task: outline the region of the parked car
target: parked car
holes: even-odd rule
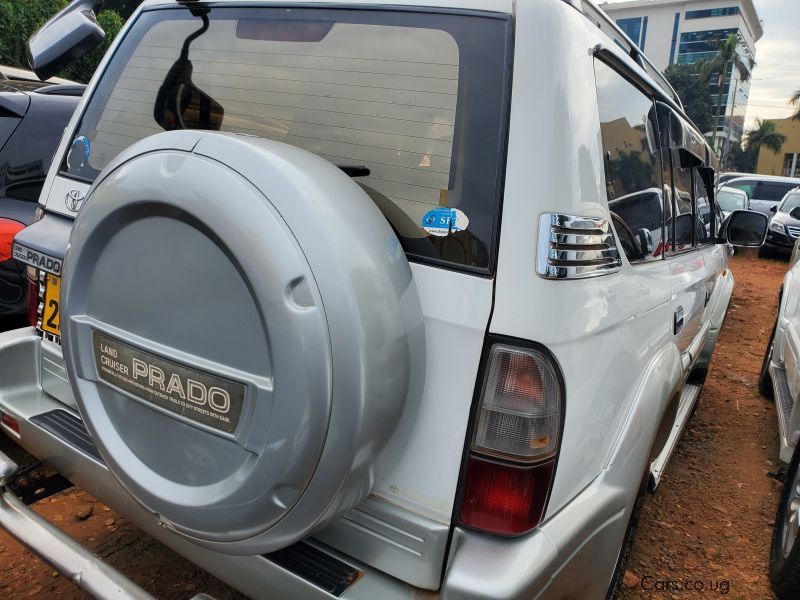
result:
[[[771,256],[776,253],[787,254],[791,253],[796,240],[800,237],[800,203],[800,188],[796,188],[786,194],[781,202],[770,210],[773,214],[770,223],[766,242],[759,250],[759,257]]]
[[[800,589],[800,529],[798,525],[798,507],[800,503],[800,446],[797,442],[800,432],[800,404],[797,400],[800,392],[800,365],[797,360],[800,355],[800,345],[798,338],[800,315],[798,308],[800,301],[800,267],[798,263],[798,240],[795,244],[790,263],[790,268],[784,278],[779,295],[776,322],[770,337],[762,364],[758,385],[760,392],[775,401],[779,436],[779,457],[783,467],[779,469],[784,483],[777,511],[771,544],[769,565],[772,588],[778,600],[795,600]]]
[[[722,213],[722,217],[726,218],[735,210],[745,210],[749,209],[749,200],[746,192],[738,189],[725,186],[720,186],[716,193],[716,200]]]
[[[745,177],[737,178],[725,182],[725,186],[745,191],[749,199],[749,209],[763,213],[769,217],[772,213],[771,209],[776,206],[787,193],[800,185],[800,179],[796,178],[759,175],[750,175]]]
[[[735,210],[724,223],[713,193],[717,160],[663,77],[593,3],[423,0],[350,4],[145,1],[113,44],[60,144],[43,190],[44,217],[15,236],[15,253],[38,272],[42,302],[36,326],[0,334],[0,427],[36,457],[190,560],[252,597],[601,598],[618,592],[646,491],[656,489],[695,404],[731,298],[728,243],[759,246],[767,231],[765,215]],[[0,505],[0,525],[96,596],[145,593],[32,512],[6,487]],[[44,77],[74,55],[71,40],[99,37],[88,0],[72,3],[29,41],[32,65]],[[2,483],[12,481],[16,465],[0,456]],[[48,488],[37,480],[31,499],[46,497]],[[656,236],[668,240],[657,255],[650,247]]]
[[[744,177],[750,177],[755,175],[751,173],[737,172],[726,172],[724,173],[719,173],[717,179],[717,185],[720,186],[733,179]]]
[[[27,280],[23,263],[13,258],[11,250],[14,235],[33,222],[40,193],[53,156],[66,126],[79,101],[74,92],[83,90],[84,86],[72,83],[55,85],[41,82],[37,85],[26,80],[22,86],[20,80],[5,78],[0,83],[0,120],[0,329],[24,319],[28,308]]]

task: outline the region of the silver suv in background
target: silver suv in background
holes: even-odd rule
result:
[[[663,77],[594,3],[575,0],[446,0],[283,2],[145,0],[108,51],[65,134],[40,197],[42,218],[16,236],[14,254],[31,267],[40,298],[30,327],[0,334],[0,428],[35,456],[118,511],[140,528],[246,594],[261,598],[601,598],[618,593],[644,497],[658,486],[699,396],[733,291],[729,244],[760,246],[768,228],[765,215],[737,209],[725,220],[713,195],[717,160]],[[0,503],[0,524],[96,596],[145,593],[42,520],[5,486]],[[75,54],[74,41],[98,37],[89,0],[77,0],[31,38],[30,55],[41,76]],[[16,466],[0,455],[0,485],[12,482]]]
[[[796,178],[760,175],[750,175],[731,179],[725,181],[725,186],[741,190],[746,192],[750,202],[749,209],[761,212],[769,217],[775,211],[770,210],[777,205],[790,190],[800,186],[800,179]]]

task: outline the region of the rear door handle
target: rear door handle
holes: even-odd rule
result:
[[[683,327],[684,323],[684,310],[682,306],[676,308],[674,315],[674,334],[678,334]]]

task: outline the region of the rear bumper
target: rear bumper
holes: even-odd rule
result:
[[[606,471],[566,506],[533,533],[519,538],[505,539],[457,529],[453,533],[447,569],[440,593],[417,589],[316,541],[309,543],[361,572],[358,578],[340,597],[346,599],[430,597],[457,598],[518,598],[563,597],[602,598],[606,592],[628,518],[632,497],[628,489]],[[324,589],[264,556],[231,556],[207,550],[164,528],[125,491],[94,452],[37,424],[45,414],[57,410],[78,416],[74,410],[42,391],[40,378],[41,342],[32,328],[0,333],[0,409],[18,421],[20,432],[19,437],[6,430],[24,448],[84,490],[110,506],[136,526],[207,571],[253,598],[332,598]],[[92,594],[102,597],[149,597],[146,593],[20,502],[2,485],[0,489],[0,524],[33,551]],[[0,477],[14,467],[0,455]]]

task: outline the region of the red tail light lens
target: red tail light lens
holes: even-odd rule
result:
[[[0,218],[0,264],[12,258],[12,248],[13,240],[17,233],[23,229],[25,225],[13,220]]]
[[[533,529],[541,520],[550,485],[554,462],[550,461],[533,467],[527,467],[504,464],[471,456],[468,460],[465,489],[461,507],[460,519],[462,524],[488,532],[503,535],[518,535]]]
[[[6,413],[2,413],[1,421],[3,425],[18,435],[20,434],[19,426],[18,422],[12,417]]]

